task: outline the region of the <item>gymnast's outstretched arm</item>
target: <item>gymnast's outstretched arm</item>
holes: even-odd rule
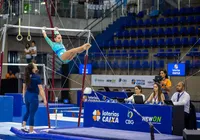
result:
[[[46,41],[51,47],[52,49],[54,45],[53,43],[49,38],[47,35],[45,30],[43,28],[42,32],[44,37]]]

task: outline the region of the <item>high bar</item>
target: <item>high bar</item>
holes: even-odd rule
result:
[[[23,63],[3,63],[3,65],[8,66],[27,66],[29,64]],[[45,66],[45,64],[35,64],[38,66]]]
[[[60,90],[65,91],[73,91],[82,90],[82,88],[51,88],[46,90],[51,91],[62,91]]]
[[[40,27],[30,26],[23,26],[19,25],[21,26],[18,25],[4,24],[4,27],[21,28],[28,29],[33,29],[40,30],[44,29],[44,27]],[[63,31],[76,32],[92,32],[90,30],[82,29],[83,30],[79,29],[70,29],[58,28],[59,31]],[[55,28],[47,28],[46,26],[45,30],[55,30]]]

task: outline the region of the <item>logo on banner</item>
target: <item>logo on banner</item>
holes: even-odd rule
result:
[[[142,118],[142,121],[149,122],[151,122],[153,124],[161,124],[162,117],[160,116],[156,116],[150,117],[146,116]]]
[[[107,82],[114,83],[116,83],[116,80],[114,79],[107,79]]]
[[[153,88],[154,81],[147,81],[148,86],[152,86]]]
[[[86,102],[87,100],[87,96],[85,94],[83,97],[83,101]]]
[[[99,98],[97,96],[93,95],[94,96],[90,95],[86,95],[88,96],[84,95],[83,98],[84,103],[85,102],[89,101],[87,102],[94,102],[99,101]]]
[[[139,85],[145,85],[145,80],[136,80],[136,84]]]
[[[111,112],[102,110],[104,111],[100,112],[100,110],[94,110],[93,113],[93,120],[96,121],[100,121],[101,119],[102,122],[113,123],[119,123],[119,113],[117,113],[113,111]]]
[[[103,110],[102,113],[102,122],[115,123],[119,123],[119,113],[117,113],[113,111],[112,112],[106,111]]]
[[[133,112],[132,111],[128,111],[127,116],[127,117],[131,119],[133,116]]]
[[[99,121],[101,117],[100,114],[101,116],[100,110],[94,110],[93,113],[93,120],[95,121]]]
[[[87,97],[87,101],[92,102],[100,101],[98,100],[100,99],[96,96],[95,95],[93,96],[88,95]]]
[[[178,64],[175,64],[174,67],[174,69],[178,69]]]
[[[135,79],[132,79],[131,83],[134,85],[135,85],[136,81]]]
[[[103,96],[102,99],[104,101],[106,101],[107,97],[105,96]]]
[[[127,80],[125,79],[119,78],[119,83],[126,84],[127,82]]]
[[[180,75],[181,71],[178,66],[178,64],[175,64],[174,67],[174,69],[172,69],[172,74],[175,74]]]
[[[95,82],[104,82],[104,80],[103,79],[99,79],[95,78]]]
[[[145,85],[145,80],[138,80],[132,79],[131,83],[134,85]]]
[[[134,120],[132,120],[133,116],[134,115],[132,111],[128,111],[127,116],[128,119],[125,120],[125,124],[129,125],[133,125],[134,124]]]

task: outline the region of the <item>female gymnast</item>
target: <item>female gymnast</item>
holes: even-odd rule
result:
[[[42,28],[42,32],[44,37],[47,42],[51,47],[52,49],[63,63],[67,63],[74,58],[77,54],[77,53],[81,53],[86,50],[87,50],[92,46],[88,43],[87,43],[79,47],[68,50],[66,50],[66,49],[62,42],[62,37],[58,31],[58,29],[56,26],[54,33],[54,41],[56,42],[52,42],[48,37],[45,30],[45,26],[43,30]]]
[[[38,98],[39,92],[43,100],[45,107],[47,103],[46,99],[42,85],[41,79],[40,79],[39,75],[37,75],[38,70],[36,65],[33,63],[29,63],[25,70],[25,74],[23,86],[23,98],[25,102],[26,106],[26,112],[23,118],[22,128],[22,132],[23,131],[31,133],[37,133],[33,130],[34,122],[34,117],[36,112],[38,108],[39,102]],[[29,117],[29,132],[28,129],[26,127],[26,123],[28,119]]]

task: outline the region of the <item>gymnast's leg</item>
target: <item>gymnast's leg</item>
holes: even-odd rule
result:
[[[86,50],[87,50],[92,46],[88,43],[85,44],[79,47],[71,49],[65,52],[61,55],[61,59],[64,61],[68,60],[72,60],[77,54],[77,53],[81,53]]]

